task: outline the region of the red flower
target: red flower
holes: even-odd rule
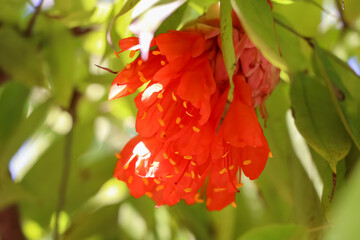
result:
[[[269,88],[267,77],[277,76],[268,72],[273,68],[251,44],[240,25],[235,22],[234,33],[234,45],[238,62],[234,78],[234,99],[221,125],[220,123],[226,104],[229,87],[229,81],[225,68],[220,48],[219,19],[207,19],[202,17],[195,25],[201,22],[202,26],[188,26],[186,31],[173,31],[161,34],[154,38],[151,45],[153,49],[149,55],[148,61],[144,62],[139,58],[126,66],[116,77],[110,89],[109,99],[115,99],[132,93],[146,82],[148,86],[134,99],[138,110],[136,122],[136,129],[139,134],[126,145],[119,156],[114,176],[127,183],[131,193],[135,198],[145,194],[153,199],[157,205],[172,205],[183,199],[190,204],[204,201],[202,196],[205,191],[205,181],[207,181],[207,206],[209,210],[219,210],[233,202],[241,182],[237,177],[241,171],[251,179],[256,179],[264,168],[270,151],[253,108],[257,103],[257,91],[261,88],[261,103],[272,89],[272,81]],[[122,51],[127,50],[138,51],[138,38],[129,38],[119,41]]]

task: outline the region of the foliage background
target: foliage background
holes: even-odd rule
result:
[[[203,204],[188,206],[182,202],[175,206],[155,208],[154,203],[146,197],[135,199],[130,196],[125,184],[111,178],[116,160],[114,156],[135,133],[134,124],[136,111],[132,96],[111,102],[107,101],[107,94],[114,75],[97,68],[95,64],[119,71],[129,60],[128,53],[122,53],[117,59],[107,38],[118,51],[117,40],[132,35],[129,29],[133,7],[139,1],[105,0],[47,0],[43,1],[0,0],[0,239],[21,239],[21,230],[27,239],[51,239],[55,238],[72,239],[230,239],[248,240],[269,239],[279,240],[296,239],[354,240],[359,238],[360,194],[360,79],[358,75],[360,71],[360,3],[356,0],[339,1],[335,0],[273,0],[273,12],[265,1],[233,0],[231,4],[241,19],[250,37],[271,62],[282,69],[280,83],[266,103],[269,117],[264,131],[273,154],[260,178],[253,182],[246,181],[237,197],[237,209],[230,206],[219,212],[208,212]],[[170,29],[179,29],[185,23],[203,14],[209,5],[217,1],[190,0],[182,1],[182,5],[165,20],[145,26],[148,31],[164,32]],[[139,19],[145,19],[150,10],[175,1],[161,1],[141,12]],[[8,232],[11,238],[5,238],[4,232]],[[22,229],[16,228],[18,222]]]

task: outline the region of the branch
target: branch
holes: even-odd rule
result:
[[[0,239],[5,240],[24,240],[26,239],[22,231],[20,222],[20,218],[17,206],[16,204],[13,204],[0,211]]]
[[[63,165],[62,172],[59,189],[58,198],[58,203],[55,215],[54,238],[55,240],[59,240],[59,219],[61,211],[63,210],[65,205],[66,195],[70,173],[71,161],[72,150],[73,134],[74,127],[77,119],[76,110],[78,101],[80,97],[80,93],[76,90],[74,90],[69,108],[67,110],[72,117],[73,121],[73,125],[72,128],[66,136],[65,140],[64,153]]]
[[[25,32],[25,36],[28,37],[30,37],[32,33],[32,30],[34,26],[36,20],[41,11],[41,8],[44,2],[44,0],[41,0],[41,1],[37,7],[36,6],[35,11],[30,20],[26,30]]]

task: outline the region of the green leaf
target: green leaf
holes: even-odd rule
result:
[[[314,54],[315,64],[315,68],[319,73],[319,74],[325,81],[325,83],[329,90],[332,101],[339,116],[345,128],[359,150],[360,150],[360,124],[359,126],[360,118],[360,78],[350,69],[348,65],[330,53],[328,53],[316,45]]]
[[[326,88],[316,80],[303,73],[299,73],[294,77],[290,94],[295,121],[297,127],[309,145],[323,157],[327,160],[334,173],[336,173],[336,164],[348,154],[351,146],[351,140],[348,135],[341,122],[331,101],[330,95]]]
[[[231,5],[230,0],[224,0],[220,1],[220,19],[221,41],[221,48],[225,65],[228,76],[231,81],[236,65],[235,53],[234,48],[233,41],[232,22],[231,13],[232,9]],[[232,84],[232,80],[231,83],[229,84]]]
[[[270,6],[266,0],[231,0],[232,5],[242,24],[251,40],[257,48],[259,48],[263,55],[274,65],[281,68],[286,68],[286,67],[279,53],[279,48],[276,36],[274,22]]]
[[[339,198],[337,203],[334,207],[331,215],[332,219],[331,227],[324,239],[327,240],[350,239],[356,239],[356,236],[360,236],[360,229],[358,224],[360,220],[360,207],[359,203],[360,195],[360,165],[358,164],[355,169],[348,182],[346,187],[343,188],[342,194]]]
[[[300,225],[290,224],[286,225],[282,225],[278,224],[279,225],[271,225],[252,229],[237,239],[240,240],[263,240],[267,239],[276,240],[304,240],[308,239],[306,228]]]

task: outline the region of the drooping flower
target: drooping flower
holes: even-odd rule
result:
[[[230,84],[222,56],[219,26],[219,19],[205,15],[193,23],[186,26],[183,31],[172,31],[158,35],[151,43],[151,49],[147,62],[137,58],[118,74],[110,88],[109,99],[115,99],[132,93],[143,84],[147,84],[145,90],[136,96],[135,103],[138,110],[136,121],[136,130],[139,135],[132,139],[119,154],[114,176],[127,183],[130,193],[135,197],[146,195],[152,198],[158,206],[163,204],[172,205],[183,199],[188,203],[204,202],[203,195],[207,197],[206,203],[209,210],[219,210],[234,202],[235,194],[242,184],[239,178],[242,172],[251,179],[256,179],[264,169],[270,151],[253,107],[263,103],[278,80],[278,72],[261,54],[252,44],[242,28],[238,20],[234,18],[234,47],[237,60],[237,64],[233,79],[235,87],[233,100],[223,121],[221,122],[227,101]],[[131,50],[131,57],[139,48],[138,39],[134,37],[120,40],[119,44],[122,51]]]

